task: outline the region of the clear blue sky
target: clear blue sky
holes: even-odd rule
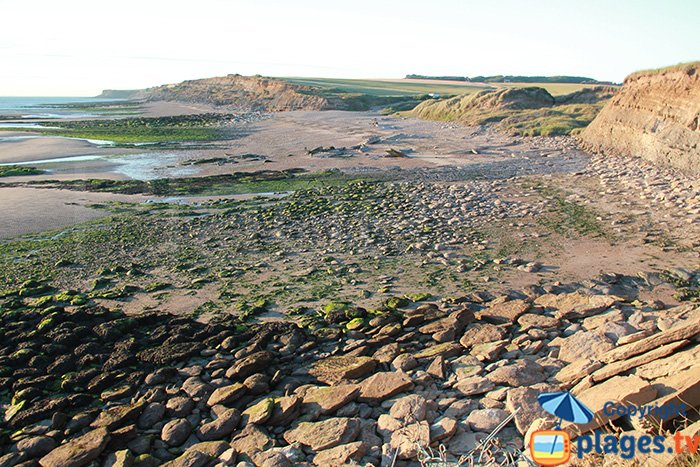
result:
[[[700,0],[504,0],[492,1],[452,0],[416,1],[218,0],[181,1],[177,0],[36,0],[32,1],[0,0],[3,19],[0,34],[0,95],[94,95],[104,88],[138,88],[230,73],[296,76],[375,78],[400,78],[406,74],[459,75],[519,74],[528,75],[580,75],[617,82],[633,71],[700,59]]]

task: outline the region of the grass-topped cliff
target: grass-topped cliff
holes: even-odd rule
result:
[[[399,105],[410,109],[428,96],[416,92],[380,93],[350,90],[344,88],[315,83],[295,82],[290,80],[257,76],[232,75],[186,81],[176,84],[169,84],[141,90],[127,91],[107,90],[100,97],[117,97],[153,101],[174,101],[205,104],[240,111],[270,111],[315,110],[367,110],[371,108]]]
[[[583,143],[589,150],[609,155],[637,156],[696,175],[700,172],[700,62],[692,62],[654,70],[640,71],[627,77],[621,90],[605,107],[581,136]]]

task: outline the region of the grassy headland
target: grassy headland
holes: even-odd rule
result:
[[[422,103],[406,115],[432,120],[447,121],[454,121],[470,126],[490,126],[510,134],[528,136],[550,136],[571,134],[585,127],[594,119],[605,103],[615,92],[614,88],[604,87],[582,90],[566,95],[554,97],[546,89],[536,87],[526,88],[506,88],[495,91],[484,91],[474,94],[468,94],[447,99],[433,100]]]

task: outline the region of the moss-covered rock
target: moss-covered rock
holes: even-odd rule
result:
[[[398,308],[406,307],[409,303],[408,299],[404,297],[390,297],[385,301],[383,305],[390,310],[394,310]]]
[[[354,318],[346,324],[346,329],[351,330],[356,330],[361,328],[364,324],[364,319],[362,318]]]
[[[371,357],[353,356],[333,356],[315,362],[310,368],[309,373],[320,381],[329,384],[334,384],[340,381],[360,378],[374,371],[378,362]]]

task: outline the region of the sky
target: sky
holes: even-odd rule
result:
[[[352,0],[348,1],[288,0],[203,0],[191,1],[169,0],[0,0],[0,96],[92,96],[104,89],[133,89],[233,73],[248,75],[363,78],[401,78],[407,74],[476,76],[500,74],[523,75],[573,75],[620,82],[631,72],[700,59],[700,42],[696,33],[700,20],[700,0],[422,0]]]

